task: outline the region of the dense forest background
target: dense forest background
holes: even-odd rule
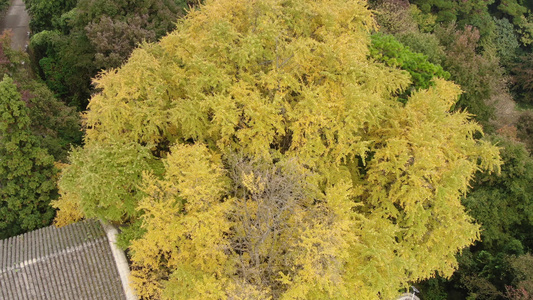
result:
[[[467,109],[483,126],[488,138],[499,143],[504,164],[500,175],[476,175],[471,191],[462,201],[469,212],[482,226],[481,240],[462,252],[458,257],[460,263],[458,271],[449,279],[438,277],[420,284],[423,299],[529,299],[533,297],[532,282],[533,268],[531,252],[532,248],[532,220],[531,152],[532,148],[531,107],[532,50],[533,18],[531,11],[533,3],[528,1],[374,1],[371,5],[376,11],[376,18],[381,26],[380,33],[375,34],[373,46],[377,48],[376,58],[406,70],[418,78],[424,78],[430,68],[416,62],[423,57],[449,74],[449,78],[460,85],[464,92],[455,109]]]
[[[503,163],[500,172],[486,173],[477,172],[470,182],[469,192],[460,200],[467,212],[482,228],[479,239],[456,255],[458,267],[450,278],[438,273],[431,279],[413,283],[421,292],[421,299],[533,299],[533,161],[531,154],[533,145],[533,2],[525,0],[375,0],[368,3],[378,26],[371,30],[369,60],[397,69],[410,78],[411,84],[393,95],[406,104],[418,91],[434,87],[436,78],[443,78],[457,83],[463,92],[451,110],[458,112],[467,111],[483,128],[484,136],[478,133],[474,138],[498,145]],[[50,225],[57,211],[49,205],[51,201],[65,212],[55,220],[60,224],[87,216],[102,217],[124,225],[123,246],[127,247],[146,232],[139,227],[143,220],[129,207],[126,219],[121,210],[98,211],[101,204],[90,206],[82,215],[68,203],[57,202],[59,195],[57,186],[60,170],[70,163],[90,157],[76,168],[92,168],[91,160],[104,160],[109,168],[119,168],[133,162],[127,160],[130,152],[141,153],[137,144],[119,149],[98,149],[86,154],[77,148],[84,145],[83,131],[89,126],[81,121],[80,114],[84,114],[91,97],[102,91],[91,82],[100,72],[114,70],[126,62],[135,48],[157,41],[175,29],[177,21],[200,4],[196,1],[158,0],[111,1],[107,0],[25,0],[31,18],[31,41],[28,54],[9,49],[9,35],[2,36],[0,47],[0,71],[5,76],[0,85],[0,135],[2,139],[0,146],[0,239]],[[143,171],[152,170],[156,174],[161,167],[158,162],[144,161],[146,165],[136,165],[134,171],[125,168],[124,176],[140,177]],[[254,168],[244,159],[237,158],[228,164],[236,168]],[[158,153],[168,152],[171,145],[159,143]],[[131,195],[131,185],[126,193],[137,200],[141,195]],[[231,178],[245,186],[245,178]],[[123,186],[128,185],[131,178],[124,177]],[[297,172],[288,173],[292,176],[303,176]]]

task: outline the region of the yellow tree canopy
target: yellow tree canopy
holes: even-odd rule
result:
[[[101,91],[92,98],[85,119],[87,130],[85,147],[75,151],[60,183],[62,198],[55,203],[62,221],[76,209],[86,216],[96,216],[120,222],[142,221],[142,234],[131,243],[134,288],[145,299],[391,299],[410,282],[429,278],[437,273],[450,276],[457,264],[453,255],[479,237],[479,228],[465,212],[459,198],[467,191],[469,180],[476,171],[498,169],[500,162],[497,148],[473,137],[482,131],[466,112],[449,112],[461,91],[455,84],[438,79],[432,88],[414,93],[404,105],[394,96],[410,85],[409,74],[373,61],[368,56],[369,32],[375,24],[364,0],[221,0],[207,2],[179,23],[176,30],[157,43],[141,45],[122,68],[102,74],[95,82]],[[117,163],[96,158],[111,152]],[[112,202],[99,199],[107,193],[114,195]]]

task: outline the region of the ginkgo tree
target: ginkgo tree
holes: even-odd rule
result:
[[[132,281],[137,292],[143,299],[390,299],[411,282],[439,275],[450,276],[457,264],[454,255],[479,237],[479,228],[467,214],[460,202],[475,171],[496,171],[500,164],[498,148],[475,137],[482,131],[467,112],[449,112],[461,93],[457,85],[439,78],[427,89],[413,92],[404,104],[395,97],[411,85],[409,73],[372,60],[369,55],[370,31],[375,29],[371,13],[362,0],[220,0],[207,2],[178,23],[177,29],[157,43],[141,45],[121,68],[106,72],[95,80],[100,92],[92,98],[84,119],[87,130],[84,147],[74,151],[60,181],[61,198],[54,203],[61,224],[87,215],[126,224],[141,221],[141,230],[131,242]]]

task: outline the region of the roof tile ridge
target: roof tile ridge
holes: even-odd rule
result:
[[[131,287],[129,278],[130,272],[129,266],[127,260],[123,251],[116,246],[118,230],[113,226],[103,220],[100,219],[100,223],[105,231],[108,239],[109,245],[111,249],[114,259],[122,284],[123,291],[125,295],[127,300],[138,300],[137,296],[133,288]]]

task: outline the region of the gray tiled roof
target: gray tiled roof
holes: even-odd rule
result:
[[[126,299],[124,293],[119,275],[106,234],[98,221],[84,221],[60,228],[52,226],[0,241],[0,299],[5,300],[71,300],[97,300],[115,300]]]

